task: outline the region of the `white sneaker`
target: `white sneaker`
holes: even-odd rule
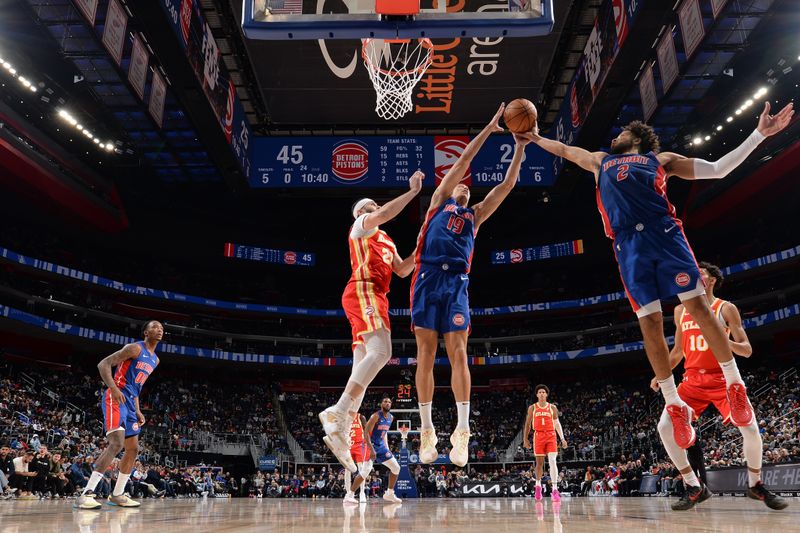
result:
[[[463,429],[455,429],[450,438],[452,446],[449,456],[451,462],[457,466],[462,467],[466,465],[468,461],[468,449],[470,433],[469,430]]]
[[[124,493],[118,496],[110,495],[107,502],[110,505],[122,507],[138,507],[141,505],[140,502],[134,500],[129,497],[128,494]]]
[[[358,505],[358,500],[357,500],[352,492],[347,492],[343,500],[343,503],[348,504]]]
[[[435,429],[432,428],[428,429],[422,429],[420,435],[420,446],[419,459],[422,464],[430,464],[435,462],[438,457],[438,453],[436,449],[436,444],[438,443],[438,439],[436,435]]]
[[[344,467],[350,471],[355,473],[357,469],[350,452],[349,441],[349,432],[352,421],[349,418],[346,413],[341,413],[330,407],[319,413],[319,418],[326,435],[323,439],[324,442]]]
[[[87,491],[87,492],[79,496],[76,501],[76,507],[80,509],[89,510],[94,510],[102,508],[101,504],[95,500],[95,495],[93,491]]]
[[[395,495],[394,490],[388,489],[387,489],[383,495],[383,499],[389,502],[394,503],[402,503],[402,500],[398,497]]]
[[[360,491],[359,496],[359,503],[365,503],[367,502],[367,498],[365,492]]]

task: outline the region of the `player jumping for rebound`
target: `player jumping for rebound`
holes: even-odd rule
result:
[[[545,150],[571,161],[595,176],[597,202],[607,236],[611,239],[625,290],[639,321],[645,349],[666,403],[660,434],[665,448],[673,452],[690,447],[695,440],[695,431],[691,424],[695,413],[678,395],[670,366],[669,351],[664,334],[660,300],[677,296],[697,324],[722,370],[733,423],[739,427],[750,426],[754,415],[723,327],[715,317],[709,305],[700,271],[675,210],[665,194],[667,177],[674,175],[687,180],[723,178],[738,166],[767,137],[777,133],[788,125],[793,114],[793,104],[788,104],[776,116],[769,115],[770,104],[766,102],[757,127],[742,144],[718,160],[712,162],[668,152],[658,153],[659,141],[652,128],[639,121],[631,122],[612,142],[611,153],[593,152],[540,137],[534,129],[535,142]],[[697,502],[708,494],[693,472],[684,476],[689,500]]]
[[[337,403],[321,412],[319,417],[326,435],[323,440],[345,468],[354,474],[357,470],[351,456],[348,436],[353,418],[360,408],[366,389],[378,373],[391,358],[392,350],[387,293],[393,272],[401,277],[407,277],[414,269],[413,254],[404,260],[400,259],[393,241],[378,226],[395,218],[420,191],[424,174],[417,170],[409,180],[409,191],[381,207],[369,198],[360,199],[353,207],[352,212],[355,221],[349,232],[349,244],[352,273],[342,297],[342,304],[352,329],[353,367],[345,389]]]
[[[466,347],[470,323],[468,295],[469,274],[476,234],[479,228],[494,212],[511,191],[517,182],[525,147],[533,138],[529,135],[515,135],[515,152],[502,183],[494,187],[480,203],[468,208],[471,190],[465,185],[459,183],[467,172],[471,161],[491,133],[503,131],[498,122],[505,108],[502,104],[499,110],[486,127],[467,145],[462,154],[444,177],[435,191],[418,239],[415,255],[416,269],[411,286],[411,319],[417,345],[417,359],[416,380],[421,420],[420,462],[430,464],[438,457],[436,446],[438,441],[432,422],[432,402],[434,390],[433,367],[439,335],[443,335],[447,354],[452,368],[451,386],[457,406],[458,423],[450,438],[451,444],[450,461],[459,466],[464,466],[468,461],[470,389],[471,379],[467,361]]]
[[[88,482],[76,504],[79,509],[99,509],[102,505],[95,500],[94,490],[118,453],[124,449],[125,451],[119,463],[119,473],[114,489],[108,499],[108,504],[123,507],[137,507],[141,505],[123,492],[131,474],[138,452],[138,435],[145,422],[145,418],[140,410],[139,397],[144,383],[160,362],[154,350],[162,338],[164,330],[160,322],[151,319],[144,326],[142,332],[145,340],[126,345],[121,349],[102,360],[98,365],[100,376],[108,388],[102,396],[101,407],[104,418],[104,427],[109,444],[95,462],[94,469]],[[112,375],[112,367],[116,367],[116,372]]]
[[[553,502],[562,501],[557,487],[558,479],[558,471],[556,462],[557,454],[557,448],[556,433],[561,440],[562,448],[566,448],[567,444],[559,418],[559,413],[556,405],[548,402],[549,389],[546,385],[540,384],[535,387],[535,392],[538,401],[528,407],[527,413],[523,429],[523,445],[525,449],[531,449],[531,444],[527,436],[532,430],[534,434],[533,446],[536,462],[536,474],[535,497],[536,501],[542,501],[542,487],[541,482],[545,455],[548,459],[550,476],[553,489],[551,498]]]
[[[393,403],[389,397],[383,397],[381,404],[381,409],[374,413],[366,423],[366,431],[370,436],[370,442],[371,456],[377,464],[381,464],[390,470],[388,486],[382,498],[393,503],[399,503],[403,501],[395,495],[394,489],[400,470],[400,465],[389,448],[387,434],[391,427],[393,416],[390,411]],[[362,485],[372,468],[372,460],[368,460],[361,469],[344,501],[348,503],[358,503],[354,497],[354,493]]]
[[[723,423],[727,424],[731,418],[731,408],[726,395],[725,380],[718,362],[709,347],[697,324],[683,305],[677,305],[674,311],[676,329],[674,346],[670,354],[670,367],[674,369],[685,357],[683,382],[677,388],[678,396],[690,406],[696,420],[712,402],[723,417]],[[742,324],[740,313],[734,304],[716,297],[713,290],[720,287],[725,278],[717,266],[701,261],[700,271],[706,286],[705,294],[714,316],[725,325],[725,332],[733,338],[729,340],[730,349],[737,355],[749,358],[752,354],[752,347]],[[748,497],[762,501],[772,509],[784,509],[788,505],[785,500],[766,489],[761,481],[762,441],[755,415],[749,425],[737,427],[743,436],[743,449],[748,471]],[[667,449],[671,459],[684,477],[693,471],[685,449],[672,447]],[[710,495],[705,495],[700,499],[690,500],[687,492],[681,500],[672,505],[673,510],[687,510]],[[669,424],[663,415],[658,427],[660,432],[669,431]],[[657,391],[660,387],[655,377],[650,386]]]

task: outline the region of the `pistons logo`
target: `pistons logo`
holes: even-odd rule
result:
[[[570,95],[571,122],[573,127],[579,127],[581,123],[580,112],[578,104],[576,86],[573,84]]]
[[[373,316],[375,312],[374,307],[371,305],[367,306],[366,306],[364,310],[365,314],[369,316]]]
[[[341,183],[350,184],[354,184],[363,180],[368,172],[368,166],[369,162],[368,151],[366,144],[355,140],[346,140],[334,146],[332,154],[332,170],[334,175]]]
[[[458,313],[453,316],[452,321],[454,325],[459,326],[463,326],[465,322],[465,316],[460,313]]]
[[[521,262],[523,258],[523,254],[521,249],[512,249],[510,252],[510,259],[512,263],[517,263]]]
[[[230,143],[232,136],[232,129],[234,110],[234,103],[236,94],[233,82],[229,80],[228,94],[226,112],[222,124],[227,141]]]
[[[678,274],[675,277],[675,283],[680,287],[685,287],[689,284],[691,280],[690,276],[687,273],[683,272]]]
[[[133,431],[137,431],[139,430],[139,426],[138,422],[135,422],[132,427]]]
[[[192,14],[192,0],[183,0],[181,4],[180,13],[181,31],[184,42],[184,44],[188,44],[190,36],[190,29]]]
[[[438,136],[434,138],[435,148],[435,173],[437,186],[452,167],[463,153],[470,140],[468,136],[448,137],[440,137]],[[471,169],[468,168],[461,180],[467,185],[471,185]]]
[[[288,265],[292,265],[296,263],[296,253],[291,251],[288,251],[284,253],[284,263]]]

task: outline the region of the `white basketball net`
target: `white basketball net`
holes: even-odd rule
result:
[[[409,433],[410,431],[410,427],[401,427],[399,428],[398,428],[401,435],[401,437],[402,441],[406,441]]]
[[[432,62],[433,45],[428,38],[400,40],[363,39],[362,57],[377,95],[375,111],[381,117],[388,120],[398,119],[413,109],[412,91]]]

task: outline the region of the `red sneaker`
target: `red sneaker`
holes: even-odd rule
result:
[[[694,429],[691,424],[694,414],[693,409],[687,405],[680,406],[675,404],[665,406],[669,416],[670,416],[673,427],[673,435],[676,442],[679,447],[686,449],[693,445],[696,439],[696,434]]]
[[[747,426],[752,423],[754,416],[753,410],[747,395],[746,387],[740,383],[733,383],[727,389],[727,397],[731,410],[731,419],[734,425],[739,426]]]

